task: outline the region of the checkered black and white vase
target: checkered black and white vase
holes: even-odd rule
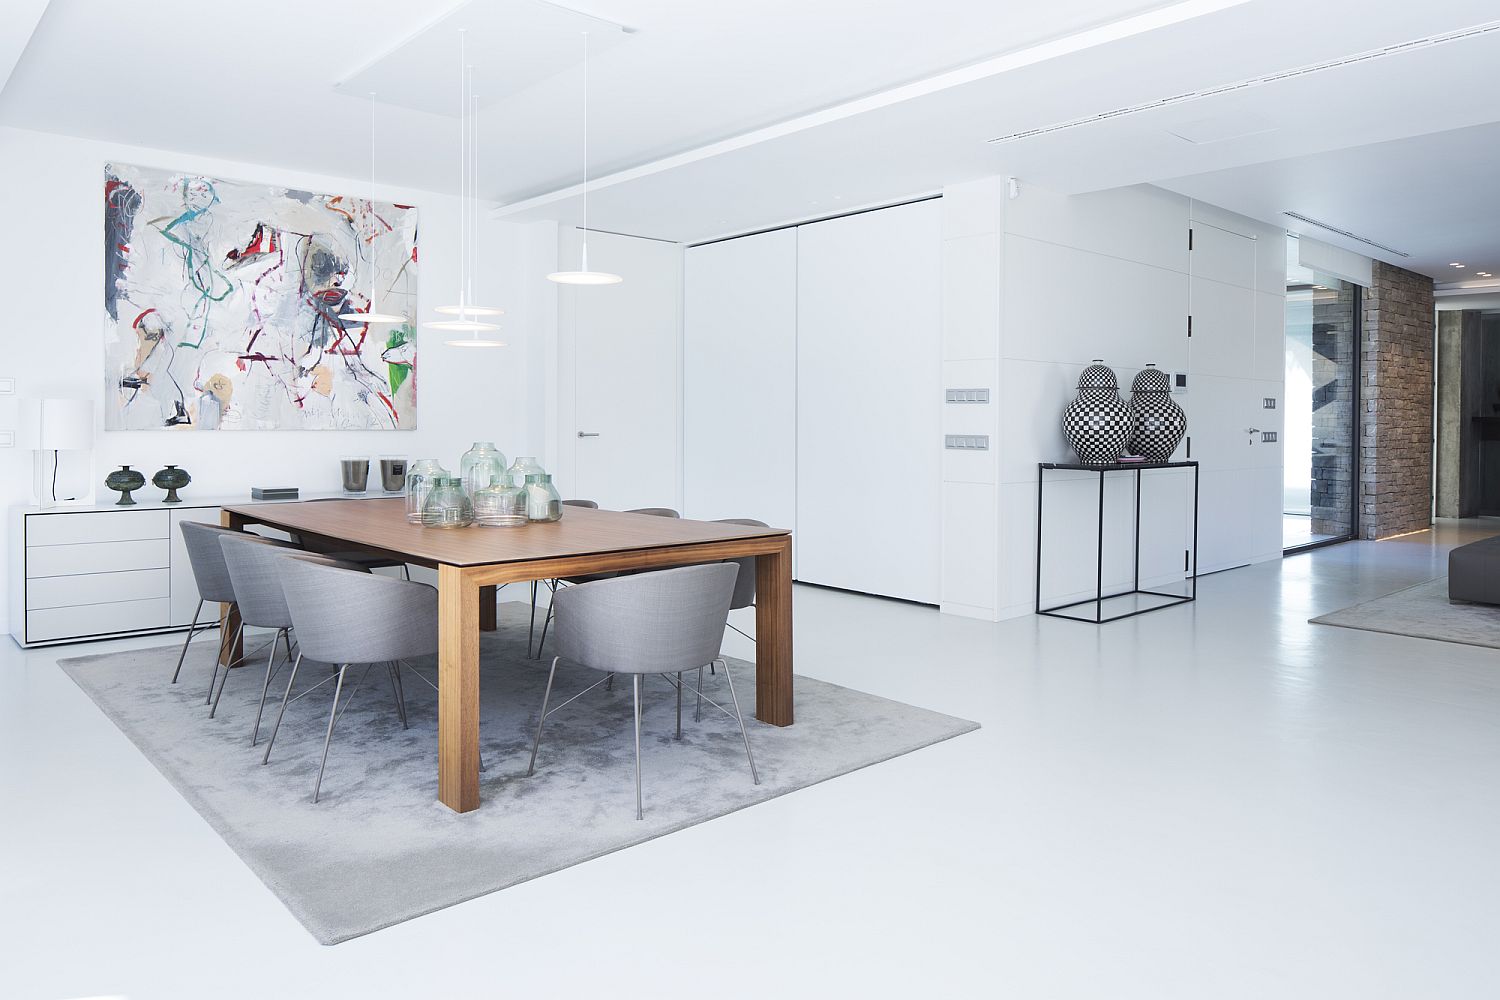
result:
[[[1063,432],[1082,463],[1094,465],[1107,465],[1119,460],[1131,435],[1131,411],[1119,395],[1117,378],[1110,368],[1097,361],[1082,372],[1078,384],[1078,394],[1065,410],[1063,417]]]
[[[1131,452],[1153,462],[1169,462],[1185,433],[1187,416],[1171,397],[1171,385],[1169,375],[1149,364],[1133,381],[1130,407],[1132,428],[1128,446]]]

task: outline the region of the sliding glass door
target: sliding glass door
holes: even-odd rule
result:
[[[1359,286],[1299,265],[1296,239],[1289,239],[1286,314],[1285,446],[1283,544],[1289,550],[1348,539],[1356,533],[1357,507]]]

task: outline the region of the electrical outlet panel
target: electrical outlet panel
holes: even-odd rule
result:
[[[1172,392],[1175,394],[1185,393],[1188,389],[1188,372],[1173,372],[1171,375]]]
[[[945,448],[953,450],[989,450],[989,435],[945,435]]]
[[[988,404],[990,400],[990,390],[986,388],[977,388],[973,389],[946,389],[946,402],[950,404]]]
[[[15,439],[15,433],[12,431],[0,431],[0,448],[9,448],[14,447]]]
[[[1262,443],[1276,443],[1278,439],[1278,432],[1272,431],[1264,431],[1261,435],[1261,439]]]
[[[1263,408],[1267,410],[1275,410],[1277,407],[1277,400],[1273,397],[1265,397],[1263,400]]]

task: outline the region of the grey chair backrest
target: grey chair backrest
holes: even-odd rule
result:
[[[588,583],[559,590],[553,599],[556,615],[556,651],[563,659],[601,670],[623,673],[667,673],[693,669],[709,664],[719,655],[738,567],[731,562],[683,567]]]
[[[644,508],[638,508],[625,511],[627,513],[631,513],[670,518],[681,518],[680,512],[669,508],[659,507],[646,507]]]
[[[757,558],[752,556],[731,560],[740,566],[730,609],[735,610],[753,606],[755,602],[757,575]],[[746,518],[719,519],[716,523],[733,524],[765,528],[768,524],[759,520]]]
[[[282,586],[301,650],[312,660],[331,664],[384,662],[436,653],[438,646],[437,610],[439,598],[435,587],[332,565],[325,558],[291,555],[282,560]]]
[[[561,501],[563,505],[592,509],[598,509],[599,505],[596,501],[585,499],[566,499]]]
[[[246,625],[270,628],[289,628],[291,624],[280,582],[281,552],[295,549],[290,543],[241,532],[232,531],[218,538],[241,618]]]
[[[200,596],[205,602],[235,603],[236,597],[220,543],[222,537],[245,535],[240,531],[192,521],[182,521],[179,526],[188,554],[190,564]]]

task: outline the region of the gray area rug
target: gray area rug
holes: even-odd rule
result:
[[[332,696],[331,682],[290,706],[268,767],[248,743],[265,662],[233,671],[214,720],[204,705],[216,637],[196,640],[178,685],[168,684],[180,646],[70,658],[59,664],[323,944],[333,944],[640,843],[978,728],[978,724],[800,676],[796,688],[797,724],[781,729],[750,720],[754,697],[754,666],[731,660],[762,783],[753,785],[737,726],[707,705],[699,722],[685,700],[683,739],[675,740],[675,694],[663,679],[648,678],[643,711],[642,758],[645,820],[635,820],[630,683],[599,688],[548,720],[534,778],[524,776],[548,665],[526,658],[525,604],[501,606],[501,627],[482,641],[481,809],[461,816],[436,802],[436,694],[415,677],[405,679],[410,729],[403,731],[384,669],[372,670],[337,726],[319,803],[310,800]],[[553,705],[592,684],[598,673],[560,668]],[[728,706],[723,674],[705,677],[705,694]],[[327,668],[303,663],[297,691],[328,675]],[[431,660],[415,664],[430,678],[436,671]],[[269,703],[260,745],[276,713]]]
[[[1494,648],[1500,648],[1500,606],[1450,602],[1448,595],[1448,579],[1443,577],[1379,598],[1312,619],[1312,623]]]

